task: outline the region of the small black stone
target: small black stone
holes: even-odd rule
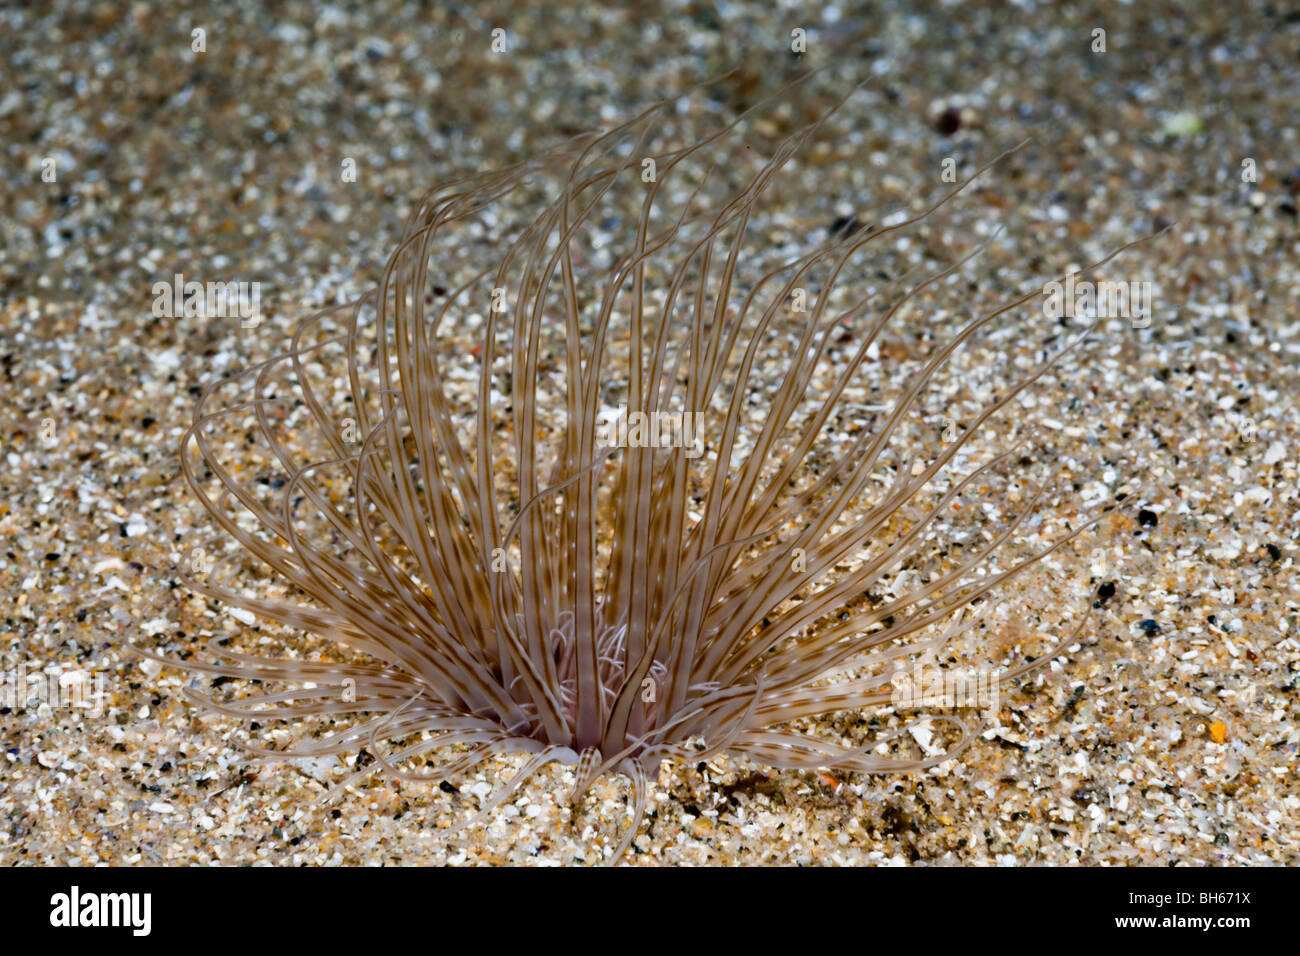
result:
[[[1160,627],[1158,623],[1153,619],[1146,619],[1139,622],[1139,627],[1148,635],[1154,635],[1159,633]]]
[[[1273,561],[1277,561],[1281,559],[1282,553],[1280,549],[1275,545],[1271,543],[1266,544],[1266,548],[1270,557]]]
[[[155,418],[148,416],[144,416],[140,422],[141,426],[146,429],[155,424],[156,420]]]
[[[828,233],[833,236],[840,237],[848,237],[860,231],[863,225],[853,216],[848,216],[837,216],[827,228]]]
[[[1108,581],[1101,584],[1097,592],[1098,597],[1104,601],[1110,599],[1116,591],[1114,582]]]
[[[1147,509],[1141,509],[1138,514],[1138,522],[1143,527],[1151,528],[1156,527],[1158,520],[1158,516],[1153,512]]]
[[[950,136],[961,128],[962,122],[961,109],[950,105],[935,118],[934,125],[935,130],[945,136]]]
[[[446,793],[454,793],[458,791],[455,786],[444,780],[439,785],[440,790]]]

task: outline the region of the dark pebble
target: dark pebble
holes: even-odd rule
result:
[[[1138,514],[1138,522],[1142,527],[1151,528],[1156,527],[1158,520],[1158,516],[1152,511],[1145,509],[1141,509]]]
[[[936,117],[934,124],[936,131],[945,136],[950,136],[961,128],[961,111],[957,107],[949,106]]]
[[[831,236],[847,237],[861,231],[862,225],[853,215],[848,216],[837,216],[826,229]]]

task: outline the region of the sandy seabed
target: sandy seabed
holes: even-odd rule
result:
[[[565,771],[542,773],[464,843],[449,845],[438,831],[476,807],[507,768],[504,760],[445,787],[370,781],[331,805],[319,800],[344,763],[257,766],[231,744],[232,723],[199,715],[180,695],[193,676],[143,666],[123,651],[131,641],[176,651],[249,627],[178,588],[173,571],[192,543],[197,515],[175,468],[199,385],[274,352],[298,316],[373,283],[414,198],[449,174],[504,164],[739,66],[700,94],[724,118],[811,66],[847,67],[871,92],[848,102],[811,158],[824,200],[793,212],[812,240],[833,224],[931,189],[947,156],[968,170],[1030,134],[1036,140],[976,198],[959,225],[997,214],[1016,241],[991,254],[993,267],[1031,275],[1168,226],[1169,230],[1125,255],[1115,275],[1154,285],[1150,323],[1104,322],[1093,341],[1034,388],[1035,416],[1086,499],[1126,495],[1086,548],[1060,553],[1016,595],[1028,606],[1099,600],[1086,634],[1030,690],[1009,696],[981,741],[960,756],[916,776],[856,777],[774,771],[729,760],[663,768],[631,864],[1296,864],[1300,859],[1296,684],[1300,661],[1300,285],[1298,270],[1300,19],[1277,3],[1129,5],[998,3],[828,5],[813,18],[769,4],[670,3],[657,17],[574,3],[517,13],[506,4],[430,10],[413,4],[262,8],[242,0],[212,8],[63,2],[0,11],[0,176],[0,387],[5,458],[0,511],[3,676],[89,674],[90,709],[61,698],[0,708],[0,862],[7,864],[408,864],[594,861],[626,820],[627,781],[602,779],[575,814],[563,800]],[[262,282],[267,323],[253,331],[229,322],[154,317],[152,286],[178,272]],[[1035,355],[1063,331],[1037,314],[970,344],[958,367],[967,387],[994,380],[1018,350]],[[972,289],[957,316],[993,303],[993,290]],[[833,70],[810,83],[813,98],[838,95]],[[335,169],[350,156],[362,174],[343,184]],[[791,55],[791,30],[806,30],[807,53]],[[493,29],[506,29],[507,53],[491,52]],[[922,335],[904,323],[899,343]]]

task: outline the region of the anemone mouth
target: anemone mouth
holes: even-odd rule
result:
[[[875,228],[837,233],[805,250],[752,240],[770,186],[826,121],[825,115],[755,150],[739,129],[773,101],[763,101],[714,134],[684,146],[662,141],[663,103],[609,131],[581,136],[537,160],[437,187],[416,206],[375,290],[302,320],[285,352],[209,385],[180,448],[184,477],[223,543],[183,577],[197,593],[326,645],[315,658],[290,641],[279,658],[210,644],[208,659],[140,653],[197,673],[285,688],[223,701],[186,691],[209,709],[243,720],[318,721],[326,729],[283,747],[248,747],[268,760],[367,751],[375,761],[343,779],[334,793],[377,769],[401,781],[441,782],[501,754],[524,754],[521,779],[552,762],[574,767],[576,795],[606,772],[633,780],[634,831],[646,798],[648,770],[662,762],[730,752],[775,768],[874,773],[930,767],[969,745],[979,730],[955,715],[947,747],[904,751],[909,725],[901,720],[870,740],[845,742],[791,729],[824,715],[892,706],[894,673],[970,625],[960,614],[1089,529],[1097,516],[1079,515],[1054,539],[1025,526],[1052,480],[1029,481],[1018,456],[1031,435],[1013,419],[1003,446],[978,454],[968,442],[1088,334],[1041,355],[1020,378],[977,403],[961,433],[928,445],[918,418],[924,390],[970,337],[1042,293],[1031,290],[972,320],[889,382],[877,346],[894,317],[932,301],[989,243],[938,263],[904,237],[943,212],[972,179]],[[1007,517],[992,507],[962,531],[953,515],[1000,480],[1022,504]],[[1048,663],[1087,619],[1002,671],[1008,682]],[[691,436],[630,430],[660,414],[691,415]],[[734,189],[713,205],[705,201],[721,152]],[[880,251],[892,265],[863,290],[863,250]],[[627,410],[628,430],[606,433],[611,403]],[[1024,532],[1038,540],[1009,558],[1007,544]],[[519,786],[513,779],[480,810],[480,816]]]

